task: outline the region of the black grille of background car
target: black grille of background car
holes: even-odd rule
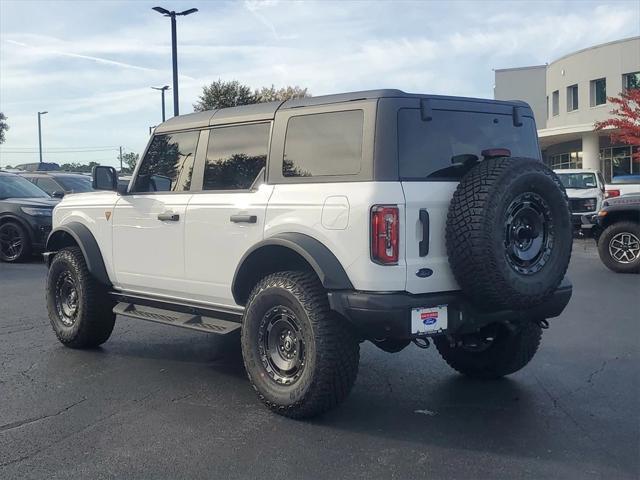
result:
[[[597,202],[595,198],[585,198],[583,199],[570,199],[569,203],[571,212],[574,213],[592,212],[595,211]]]

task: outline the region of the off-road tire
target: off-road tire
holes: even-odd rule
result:
[[[13,221],[8,221],[0,224],[0,235],[4,234],[3,230],[13,229],[13,231],[17,231],[21,239],[21,248],[20,253],[16,256],[8,256],[4,253],[2,248],[0,248],[0,261],[8,263],[16,263],[21,262],[29,258],[32,253],[32,246],[30,237],[26,229],[19,222]]]
[[[115,315],[112,310],[115,304],[108,294],[107,288],[96,280],[89,272],[82,251],[77,247],[70,247],[61,250],[55,254],[48,271],[46,283],[46,300],[49,317],[52,327],[59,341],[67,347],[80,349],[96,347],[107,341],[113,330],[115,322]],[[56,300],[57,290],[63,276],[69,278],[74,284],[77,291],[77,309],[72,324],[60,311],[60,300]]]
[[[452,346],[447,336],[439,336],[434,338],[434,342],[438,351],[447,364],[458,372],[471,378],[488,380],[502,377],[518,371],[528,364],[537,351],[541,340],[542,329],[536,323],[528,322],[515,326],[499,325],[500,333],[493,342],[485,351],[470,351],[459,345]]]
[[[449,207],[446,229],[446,245],[451,269],[464,294],[478,307],[489,309],[525,309],[541,304],[551,296],[558,287],[568,268],[572,245],[572,229],[566,194],[557,176],[540,161],[524,158],[499,157],[485,160],[476,165],[459,183]],[[536,265],[537,270],[525,274],[513,266],[507,246],[509,209],[521,198],[539,200],[544,207],[546,221],[541,222],[545,231],[544,255]]]
[[[635,260],[626,263],[622,263],[613,258],[610,251],[610,246],[613,239],[620,234],[627,233],[634,235],[636,239],[640,239],[640,224],[632,221],[622,221],[611,224],[607,227],[598,238],[598,252],[601,260],[606,267],[617,273],[640,273],[640,255],[636,256]]]
[[[334,408],[347,397],[356,379],[359,362],[359,343],[345,320],[333,314],[329,309],[326,293],[315,274],[309,272],[285,271],[266,276],[253,289],[247,303],[242,326],[241,343],[245,368],[251,383],[262,402],[274,412],[292,418],[306,418],[315,416]],[[300,327],[299,333],[304,342],[304,367],[300,369],[300,376],[289,384],[278,383],[269,367],[264,347],[261,352],[262,337],[260,331],[269,312],[283,307],[295,315]]]

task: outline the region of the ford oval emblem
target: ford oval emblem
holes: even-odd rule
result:
[[[416,276],[420,278],[426,278],[432,275],[434,271],[428,268],[421,268],[416,272]]]

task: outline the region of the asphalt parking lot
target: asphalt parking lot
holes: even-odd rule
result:
[[[507,379],[486,383],[467,380],[449,369],[433,348],[425,351],[412,346],[397,354],[387,354],[366,343],[362,347],[360,373],[353,392],[344,405],[321,418],[305,422],[289,420],[269,413],[258,401],[244,374],[237,337],[220,338],[120,317],[111,339],[101,349],[82,351],[67,350],[56,341],[46,317],[43,295],[45,267],[41,262],[0,266],[0,479],[22,478],[399,478],[637,478],[640,474],[640,300],[640,277],[612,274],[600,263],[590,240],[577,240],[570,269],[575,294],[566,312],[545,332],[541,349],[529,366]]]

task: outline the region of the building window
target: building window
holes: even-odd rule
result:
[[[569,112],[574,111],[578,109],[578,84],[567,87],[567,111]]]
[[[600,79],[592,80],[590,83],[590,89],[591,105],[592,107],[605,104],[607,99],[606,88],[606,81],[605,77]]]
[[[552,93],[552,115],[555,116],[559,115],[559,91],[557,90]]]
[[[628,73],[623,75],[623,81],[622,83],[624,92],[631,89],[640,88],[640,72],[634,72],[632,73]]]
[[[546,118],[549,119],[549,97],[547,94],[546,99]]]
[[[576,152],[570,152],[551,156],[551,160],[550,164],[551,168],[555,170],[564,169],[577,169],[582,168],[582,158],[583,154],[581,150]]]
[[[605,148],[600,150],[601,169],[607,183],[610,183],[615,177],[619,177],[627,175],[640,175],[640,163],[636,160],[632,158],[632,149],[638,147],[626,146]]]

